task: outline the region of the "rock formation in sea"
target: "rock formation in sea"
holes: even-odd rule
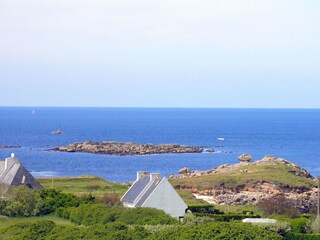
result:
[[[50,150],[66,152],[83,152],[99,154],[118,155],[143,155],[154,154],[177,153],[200,153],[204,151],[203,147],[196,146],[186,146],[178,144],[161,144],[157,145],[151,144],[140,144],[129,142],[94,142],[88,141],[86,142],[79,142],[67,145],[68,146],[62,146],[56,147]]]

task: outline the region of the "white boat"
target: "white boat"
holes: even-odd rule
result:
[[[57,130],[55,131],[50,132],[50,134],[63,134],[63,132],[60,127],[60,123],[59,126]]]
[[[226,140],[225,139],[221,137],[220,137],[218,138],[217,139],[217,140],[222,141]]]
[[[50,134],[63,134],[63,131],[59,128],[55,131],[50,132]]]

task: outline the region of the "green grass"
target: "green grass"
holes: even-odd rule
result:
[[[42,186],[48,189],[52,187],[52,184],[54,189],[60,190],[65,193],[70,193],[74,194],[78,196],[87,195],[90,193],[97,198],[101,198],[105,194],[113,193],[121,196],[126,192],[128,188],[128,184],[111,183],[102,178],[94,176],[81,176],[79,177],[65,177],[53,178],[53,185],[52,182],[52,178],[39,178],[37,179]]]
[[[177,190],[177,191],[180,196],[185,202],[187,205],[191,205],[195,204],[199,205],[200,204],[207,205],[209,204],[205,201],[200,199],[197,199],[190,191],[182,190]]]
[[[253,211],[255,215],[256,214],[262,215],[262,211],[258,206],[254,205],[214,205],[215,208],[220,210],[226,213],[234,213],[241,214],[244,212],[248,212]]]
[[[285,186],[293,188],[299,188],[303,187],[308,188],[315,186],[315,182],[311,179],[297,176],[290,172],[293,168],[278,162],[269,163],[255,164],[240,167],[235,170],[231,170],[227,172],[213,174],[194,177],[189,177],[177,179],[171,179],[170,181],[175,187],[179,187],[196,188],[200,190],[205,189],[209,189],[215,187],[219,187],[232,188],[244,185],[248,185],[252,184],[253,188],[258,182],[264,181],[272,183],[283,187]]]

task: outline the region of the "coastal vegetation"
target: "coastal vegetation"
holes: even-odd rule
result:
[[[310,191],[315,188],[316,182],[304,169],[281,159],[269,158],[259,162],[225,166],[204,172],[189,172],[176,178],[170,179],[171,183],[177,188],[180,195],[186,202],[188,206],[188,212],[183,223],[158,210],[149,208],[141,208],[125,209],[120,202],[120,198],[126,191],[130,184],[112,183],[101,178],[92,176],[50,178],[41,178],[37,180],[46,188],[38,191],[28,189],[23,186],[11,189],[0,201],[0,240],[17,239],[124,239],[132,240],[139,239],[246,239],[319,239],[319,219],[310,214],[302,214],[297,211],[298,207],[289,196],[294,189],[299,195],[306,191]],[[223,189],[220,195],[231,193],[235,195],[243,190],[255,189],[264,190],[267,182],[269,194],[277,189],[277,195],[272,199],[262,199],[256,204],[234,204],[230,201],[223,204],[209,204],[198,194],[211,194],[218,189]],[[248,218],[255,218],[267,217],[279,220],[274,224],[258,224],[244,223],[240,220]]]
[[[229,206],[254,205],[258,207],[267,214],[274,213],[279,213],[279,211],[269,206],[269,213],[261,208],[266,205],[273,206],[280,206],[269,200],[271,199],[276,200],[282,197],[285,206],[289,206],[301,213],[308,213],[313,211],[317,194],[317,181],[306,170],[298,166],[283,159],[270,156],[267,156],[261,160],[254,162],[242,162],[238,164],[222,165],[210,170],[201,172],[193,171],[184,174],[180,174],[176,177],[170,179],[171,184],[177,189],[184,191],[189,191],[198,198],[214,204]],[[290,212],[294,215],[294,210]]]
[[[214,188],[214,187],[237,188],[250,185],[255,187],[261,183],[266,182],[272,183],[279,187],[292,188],[303,188],[310,189],[316,186],[316,181],[307,174],[305,170],[295,165],[292,165],[272,157],[267,157],[262,161],[251,163],[245,163],[233,165],[223,165],[214,169],[217,170],[207,174],[205,172],[179,178],[171,179],[171,183],[182,188],[196,188],[200,190]]]
[[[106,195],[116,195],[120,198],[128,189],[129,185],[124,183],[113,183],[106,180],[102,178],[95,176],[78,176],[76,177],[66,177],[44,178],[37,178],[38,182],[47,189],[52,188],[56,189],[64,193],[71,193],[81,197],[82,196],[86,196],[90,194],[91,195],[98,198],[102,198]]]

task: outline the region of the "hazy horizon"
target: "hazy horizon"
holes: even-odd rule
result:
[[[0,41],[0,106],[117,107],[172,108],[247,108],[316,109],[320,108],[320,43],[320,2],[315,0],[305,1],[273,0],[267,1],[247,0],[239,1],[205,0],[200,2],[195,0],[155,1],[140,0],[136,2],[125,0],[120,2],[96,0],[89,2],[82,0],[68,0],[61,2],[52,0],[44,1],[3,0],[0,4],[0,30],[2,34]]]

